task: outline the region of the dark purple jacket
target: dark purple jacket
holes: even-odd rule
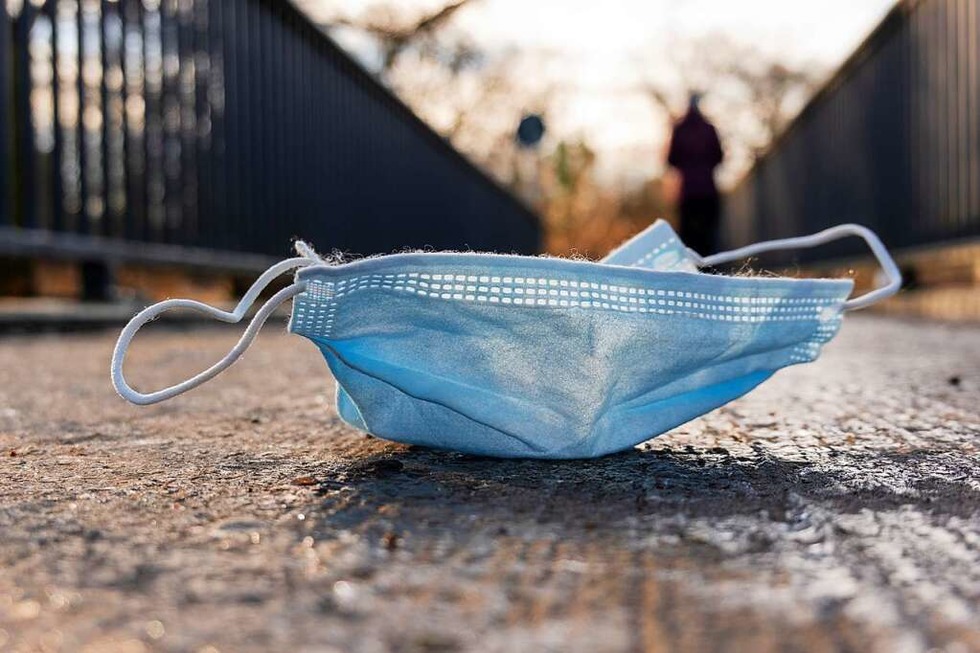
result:
[[[714,169],[723,161],[723,154],[717,133],[713,125],[705,119],[697,109],[692,109],[674,125],[668,156],[668,163],[679,170],[682,179],[681,194],[681,201],[693,198],[710,198],[719,195],[714,180]]]

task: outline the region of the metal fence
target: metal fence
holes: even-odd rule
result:
[[[980,236],[980,0],[920,0],[901,2],[823,88],[727,198],[726,237],[730,245],[812,232],[840,222],[859,222],[875,229],[891,247],[902,248]],[[847,255],[860,251],[859,243],[845,243],[809,254],[816,257]]]
[[[148,260],[242,268],[258,267],[287,252],[291,238],[303,237],[322,250],[335,249],[363,254],[419,247],[536,252],[541,228],[528,210],[469,163],[366,74],[286,0],[6,0],[0,10],[0,254]]]

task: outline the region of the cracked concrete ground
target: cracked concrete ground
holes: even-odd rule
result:
[[[405,447],[365,436],[341,424],[332,407],[333,383],[317,350],[303,339],[268,328],[244,360],[213,383],[171,402],[150,408],[132,408],[114,395],[106,376],[114,334],[16,336],[0,342],[0,651],[596,651],[980,651],[980,328],[855,316],[817,363],[784,370],[749,396],[630,452],[598,460],[563,462],[499,461]],[[174,330],[158,326],[137,341],[127,369],[141,387],[159,387],[205,367],[235,340],[235,330]]]

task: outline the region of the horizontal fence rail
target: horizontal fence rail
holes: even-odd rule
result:
[[[286,253],[293,238],[307,239],[320,249],[365,254],[415,247],[537,252],[541,230],[534,215],[475,168],[370,77],[288,2],[275,0],[16,0],[0,6],[0,255],[100,257],[251,268]]]
[[[875,229],[890,247],[905,248],[980,236],[980,0],[922,0],[901,2],[811,102],[727,198],[726,237],[730,245],[810,233],[843,222],[857,222]],[[847,256],[861,252],[860,242],[825,247],[800,257]]]

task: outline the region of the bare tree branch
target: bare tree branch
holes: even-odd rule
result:
[[[344,17],[338,17],[329,21],[331,25],[356,29],[377,39],[381,52],[381,67],[378,76],[386,78],[402,54],[407,50],[432,36],[447,25],[454,15],[473,0],[456,0],[431,13],[415,19],[408,24],[397,24],[396,12],[393,7],[383,6],[375,11],[373,15],[355,19]]]

